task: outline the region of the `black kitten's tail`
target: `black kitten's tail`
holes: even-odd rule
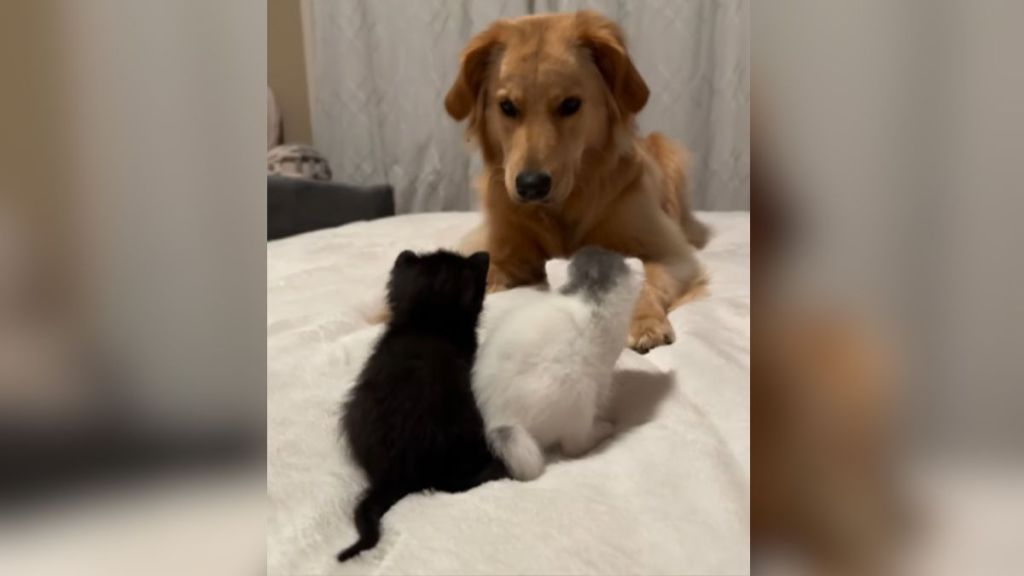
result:
[[[337,554],[337,561],[343,562],[377,545],[380,538],[380,520],[387,511],[406,494],[397,491],[375,487],[370,487],[363,496],[355,511],[355,523],[359,536],[358,541]]]

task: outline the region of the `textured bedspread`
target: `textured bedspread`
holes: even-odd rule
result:
[[[709,295],[671,312],[678,341],[642,357],[628,350],[620,358],[616,376],[614,408],[626,430],[584,459],[552,463],[539,480],[525,484],[508,480],[490,483],[464,494],[417,494],[405,498],[384,517],[382,542],[375,549],[341,566],[334,561],[335,552],[356,538],[350,514],[364,482],[336,435],[339,403],[352,384],[378,331],[363,318],[379,299],[386,274],[399,251],[451,246],[480,219],[475,213],[446,213],[403,216],[316,232],[269,243],[267,264],[268,560],[270,574],[740,574],[749,572],[749,338],[750,332],[749,215],[745,213],[702,213],[716,235],[700,256],[710,276]]]

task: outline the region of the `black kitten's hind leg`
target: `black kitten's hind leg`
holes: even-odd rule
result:
[[[507,469],[502,461],[494,457],[476,479],[474,486],[482,484],[491,481],[505,479],[510,477]]]
[[[495,459],[490,462],[481,470],[477,474],[464,477],[455,478],[451,478],[436,484],[435,488],[442,491],[452,493],[459,493],[464,492],[490,481],[503,479],[510,477],[504,465],[500,460]]]

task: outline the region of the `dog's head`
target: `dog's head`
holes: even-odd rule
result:
[[[468,119],[468,134],[479,143],[486,163],[504,169],[504,184],[512,200],[519,203],[540,202],[559,204],[569,195],[585,157],[613,145],[613,127],[624,124],[645,105],[650,92],[626,52],[621,30],[605,17],[586,11],[580,13],[533,16],[497,22],[470,40],[462,55],[459,73],[445,100],[446,111],[457,120]]]

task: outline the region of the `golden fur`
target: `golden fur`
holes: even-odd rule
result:
[[[462,56],[458,75],[445,100],[446,111],[457,120],[467,120],[467,136],[479,146],[485,165],[480,184],[485,224],[465,238],[460,248],[465,251],[487,250],[491,257],[489,288],[495,290],[544,281],[544,262],[551,257],[566,257],[582,246],[594,244],[643,259],[648,278],[635,312],[629,344],[641,352],[673,341],[674,335],[665,314],[701,281],[701,273],[693,249],[703,247],[709,231],[691,215],[687,194],[685,151],[661,134],[638,135],[633,117],[648,102],[648,87],[631,61],[619,27],[601,15],[587,11],[570,14],[537,15],[496,22],[469,41]],[[543,202],[524,202],[515,191],[515,178],[522,170],[541,171],[551,175],[551,192]],[[558,113],[559,104],[569,97],[582,101],[578,112],[567,116]],[[510,101],[517,111],[515,118],[501,112],[500,102]]]

